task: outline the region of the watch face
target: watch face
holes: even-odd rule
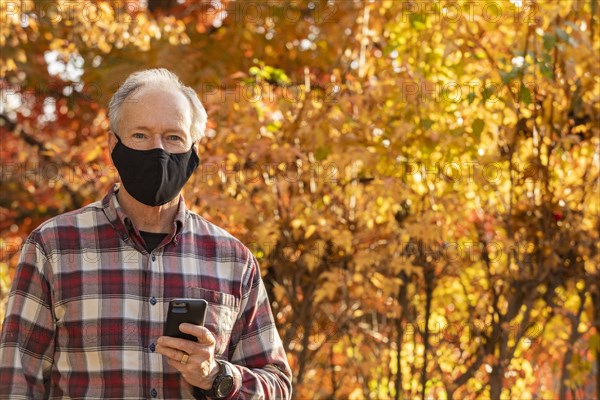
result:
[[[234,385],[234,380],[232,376],[225,376],[221,382],[220,381],[217,389],[217,393],[218,397],[225,397],[230,394],[230,392]]]

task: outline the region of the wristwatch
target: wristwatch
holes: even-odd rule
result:
[[[213,381],[213,385],[211,389],[203,391],[206,396],[213,399],[223,399],[227,397],[231,394],[234,389],[234,377],[233,372],[229,364],[221,361],[216,361],[220,368],[219,372]]]

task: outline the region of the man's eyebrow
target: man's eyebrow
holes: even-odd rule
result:
[[[140,130],[148,131],[152,130],[148,127],[144,126],[136,126],[130,129],[133,130]]]
[[[164,131],[166,133],[172,133],[185,134],[185,131],[179,128],[169,128]]]

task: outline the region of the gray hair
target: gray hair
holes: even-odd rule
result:
[[[149,69],[132,73],[119,88],[112,97],[109,104],[109,113],[110,129],[117,134],[117,127],[120,120],[121,106],[130,95],[142,87],[150,85],[165,84],[174,86],[180,90],[186,97],[191,105],[192,115],[191,137],[194,142],[204,136],[207,119],[207,114],[195,91],[191,88],[182,84],[178,76],[166,69],[161,68]]]

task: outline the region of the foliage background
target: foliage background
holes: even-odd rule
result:
[[[100,199],[117,176],[106,150],[107,100],[128,74],[142,68],[167,67],[196,89],[209,114],[208,132],[201,144],[202,165],[184,191],[189,207],[239,237],[257,255],[294,374],[296,398],[408,399],[599,398],[600,306],[598,197],[600,76],[598,1],[592,0],[530,1],[174,1],[1,1],[1,81],[0,318],[24,237],[45,219]]]

